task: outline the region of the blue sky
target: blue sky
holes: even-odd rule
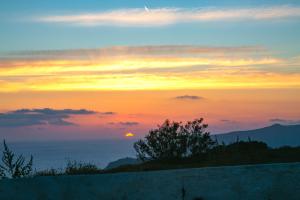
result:
[[[86,27],[52,23],[41,23],[30,20],[35,17],[47,15],[86,13],[92,12],[92,13],[131,8],[139,8],[143,9],[146,6],[151,9],[164,8],[176,8],[191,9],[200,8],[227,9],[256,8],[280,6],[298,7],[300,1],[210,1],[136,1],[101,1],[89,0],[85,1],[81,0],[74,1],[68,0],[61,1],[55,0],[35,1],[37,0],[19,1],[14,0],[1,2],[0,13],[0,52],[26,50],[76,49],[81,48],[95,48],[124,45],[124,46],[147,45],[183,45],[181,44],[212,46],[226,46],[259,45],[264,46],[283,57],[288,56],[298,56],[298,35],[300,35],[300,25],[299,18],[286,20],[281,20],[228,21],[224,23],[223,21],[186,23],[181,23],[158,27],[130,27],[98,26]]]

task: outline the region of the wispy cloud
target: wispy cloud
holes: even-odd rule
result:
[[[223,119],[219,120],[221,123],[228,124],[230,125],[231,124],[238,124],[239,122],[235,120],[229,119]]]
[[[203,99],[203,97],[191,95],[182,95],[184,96],[179,96],[175,97],[175,99],[184,100],[199,100]]]
[[[101,112],[98,114],[103,115],[116,115],[118,113],[114,112],[108,111],[110,112]]]
[[[110,125],[114,125],[129,126],[136,126],[140,124],[139,122],[131,121],[126,121],[122,122],[111,122],[107,123]]]
[[[300,124],[300,120],[294,120],[286,119],[278,118],[275,118],[268,120],[273,123],[290,124],[288,125],[296,124]]]
[[[65,120],[68,119],[73,115],[87,115],[94,114],[97,112],[84,109],[77,110],[71,109],[64,109],[60,110],[47,108],[42,108],[44,109],[22,109],[8,112],[4,113],[0,113],[0,127],[13,127],[11,128],[18,127],[28,126],[41,125],[51,125],[62,126],[77,125],[71,122]]]
[[[58,50],[51,50],[29,51],[8,52],[0,54],[0,58],[2,59],[3,66],[7,64],[3,61],[18,60],[22,61],[26,60],[30,61],[35,60],[67,60],[81,60],[102,59],[114,57],[122,58],[135,57],[170,57],[174,56],[187,57],[193,57],[210,55],[217,56],[223,56],[227,54],[234,54],[238,55],[249,54],[267,54],[268,50],[261,46],[209,46],[187,45],[150,45],[146,46],[115,46],[103,48],[93,49],[80,49]],[[18,62],[18,64],[22,64],[22,62]]]
[[[104,72],[106,73],[113,72],[117,73],[118,71],[122,73],[151,72],[158,70],[159,72],[169,70],[176,71],[176,68],[183,68],[187,71],[189,67],[202,66],[202,67],[213,66],[236,66],[259,65],[267,65],[281,62],[281,60],[270,56],[268,50],[260,46],[238,46],[228,47],[208,46],[186,45],[160,45],[156,46],[119,46],[95,49],[56,50],[42,51],[34,51],[12,52],[0,55],[0,75],[1,73],[1,68],[19,68],[24,71],[15,70],[11,73],[22,73],[24,76],[27,72],[32,75],[49,75],[59,71],[60,74],[67,73],[89,73]],[[9,74],[10,72],[6,70],[2,74]],[[23,67],[30,67],[32,70],[28,70]],[[47,70],[43,69],[47,65]]]
[[[105,26],[150,27],[170,25],[180,23],[202,22],[219,21],[226,21],[233,20],[237,21],[246,20],[274,20],[290,18],[296,18],[300,17],[300,7],[284,5],[283,6],[263,7],[239,8],[232,9],[228,8],[201,8],[195,9],[173,8],[162,8],[144,9],[140,8],[132,9],[123,9],[106,11],[96,12],[91,12],[68,15],[57,15],[41,16],[34,19],[35,21],[49,23],[59,23],[83,26]]]

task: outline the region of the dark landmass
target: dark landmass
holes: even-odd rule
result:
[[[210,136],[214,139],[216,137],[219,143],[224,142],[227,144],[234,142],[238,140],[248,141],[249,137],[252,140],[261,141],[267,143],[269,147],[291,146],[300,146],[300,125],[287,125],[275,124],[271,126],[258,129],[243,131],[238,131],[221,134],[215,135]]]
[[[265,143],[261,142],[253,141],[240,141],[231,144],[225,145],[219,145],[212,149],[206,153],[204,153],[200,156],[194,157],[190,157],[179,159],[162,160],[158,160],[148,161],[140,164],[134,165],[126,165],[120,166],[116,168],[104,170],[102,173],[129,172],[141,171],[164,170],[172,169],[191,168],[195,168],[215,166],[243,165],[254,164],[281,163],[296,162],[300,162],[300,147],[288,147],[272,148],[268,147]]]
[[[115,161],[111,162],[106,166],[105,170],[107,170],[119,167],[125,165],[133,165],[140,164],[142,161],[135,158],[125,157],[127,158],[122,158]]]

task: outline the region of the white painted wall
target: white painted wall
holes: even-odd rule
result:
[[[228,199],[232,200],[239,199],[251,199],[258,200],[263,199],[270,200],[283,199],[300,200],[300,163],[290,163],[288,164],[278,164],[256,165],[225,167],[215,167],[194,169],[172,170],[149,172],[126,173],[95,175],[72,176],[50,177],[42,177],[14,180],[4,180],[0,181],[0,199],[3,200],[39,200],[58,200],[62,199],[103,200],[107,199],[112,200],[174,200],[182,200],[182,187],[185,191],[185,200],[192,200],[200,196],[203,200],[224,199]]]

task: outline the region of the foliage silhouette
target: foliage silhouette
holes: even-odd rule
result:
[[[63,173],[56,169],[50,168],[52,169],[48,169],[40,171],[36,171],[34,175],[37,176],[56,176],[63,175]]]
[[[89,163],[85,163],[76,161],[68,161],[65,169],[59,169],[61,170],[53,169],[54,168],[35,172],[35,176],[52,176],[71,175],[92,174],[97,174],[101,173],[101,169],[97,168],[97,166],[93,164]]]
[[[97,166],[93,164],[89,163],[85,163],[74,161],[68,161],[67,166],[65,170],[64,174],[68,175],[89,174],[96,174],[100,172],[101,170],[97,168]]]
[[[25,157],[24,159],[23,155],[15,156],[15,155],[8,147],[5,141],[6,140],[3,141],[4,149],[2,157],[2,164],[0,164],[0,177],[3,178],[20,178],[24,177],[29,176],[32,171],[33,159],[32,155],[27,163],[25,163]]]
[[[150,130],[148,135],[146,135],[144,140],[140,140],[135,143],[134,147],[137,153],[138,158],[144,161],[149,160],[162,160],[179,159],[187,157],[199,156],[206,152],[214,146],[216,142],[212,140],[209,134],[206,130],[208,126],[207,124],[203,124],[203,118],[192,121],[188,121],[185,125],[181,122],[171,122],[167,120],[161,125],[159,125],[157,129]]]
[[[291,162],[300,162],[300,147],[291,147],[287,146],[278,148],[272,148],[268,147],[266,143],[259,141],[254,141],[249,138],[246,142],[238,139],[234,142],[226,145],[223,141],[221,144],[216,143],[205,151],[200,154],[192,155],[184,157],[178,158],[174,157],[171,159],[159,159],[157,160],[153,159],[147,160],[140,164],[136,165],[127,165],[121,166],[117,168],[104,171],[103,173],[129,172],[138,171],[166,170],[169,169],[194,168],[213,166],[241,165],[250,164],[280,163]]]

